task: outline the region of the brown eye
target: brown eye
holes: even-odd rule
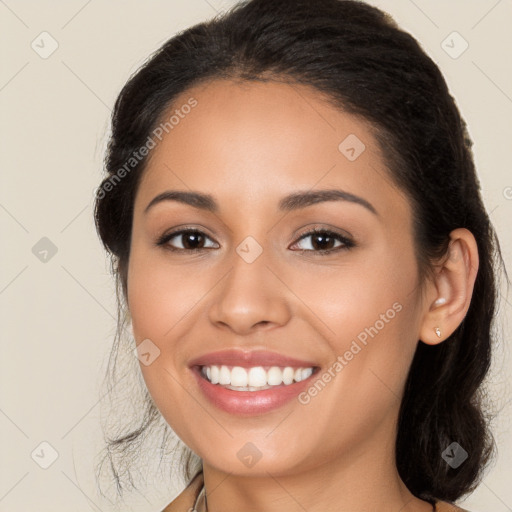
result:
[[[335,244],[336,240],[335,238],[328,235],[315,233],[315,234],[310,236],[312,241],[311,246],[316,250],[329,250],[333,249]]]
[[[340,234],[331,231],[318,229],[308,232],[301,236],[299,242],[309,239],[312,240],[308,243],[303,244],[307,247],[298,248],[303,251],[316,252],[321,254],[324,253],[324,254],[350,248],[355,245],[351,240]]]
[[[182,230],[167,234],[163,236],[157,241],[157,245],[167,247],[171,250],[182,251],[195,251],[210,248],[213,246],[206,246],[207,241],[211,239],[205,234],[200,231],[188,229],[186,230]]]
[[[203,247],[205,241],[203,235],[199,233],[195,232],[188,232],[178,235],[182,242],[183,248],[188,249],[197,249]]]

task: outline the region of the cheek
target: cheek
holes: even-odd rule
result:
[[[131,256],[128,273],[128,298],[134,334],[137,341],[147,338],[155,339],[155,343],[166,336],[168,340],[175,338],[175,332],[179,331],[179,324],[193,309],[205,292],[204,289],[207,284],[201,276],[197,275],[189,268],[166,265],[164,258],[135,250]]]
[[[412,252],[398,251],[391,247],[373,255],[353,272],[340,270],[339,274],[315,286],[313,295],[319,297],[314,306],[315,312],[329,328],[327,335],[333,354],[332,361],[340,358],[337,375],[344,374],[339,383],[345,388],[352,388],[355,395],[367,402],[378,404],[381,395],[388,395],[393,400],[402,393],[402,388],[418,342],[419,319],[417,276],[417,266]]]
[[[199,299],[205,294],[204,288],[207,284],[203,278],[195,276],[190,271],[165,264],[165,258],[141,247],[134,247],[130,256],[128,272],[128,299],[134,337],[138,345],[148,338],[158,349],[155,353],[153,348],[151,354],[159,354],[147,365],[141,360],[140,368],[148,390],[155,404],[163,416],[180,438],[190,446],[195,447],[194,440],[190,438],[189,428],[191,417],[199,417],[205,413],[199,408],[195,409],[195,402],[187,390],[191,383],[187,380],[185,363],[187,359],[183,347],[186,343],[187,334],[191,329],[190,319],[193,315]]]
[[[386,246],[381,246],[380,251],[376,250],[362,258],[358,257],[356,262],[318,274],[310,272],[297,273],[294,280],[295,291],[306,304],[310,305],[317,317],[328,329],[328,336],[337,353],[344,352],[348,340],[358,339],[363,343],[377,336],[392,341],[398,346],[401,342],[408,343],[414,336],[414,326],[417,321],[417,268],[413,254]],[[400,333],[408,333],[412,336],[400,336]]]
[[[400,403],[404,385],[417,343],[418,314],[415,303],[416,295],[412,293],[416,276],[416,268],[413,259],[399,261],[390,257],[376,261],[362,272],[351,274],[341,272],[338,279],[324,280],[322,286],[310,284],[321,299],[315,303],[315,312],[330,329],[325,334],[331,349],[330,361],[313,385],[300,397],[309,418],[314,418],[315,427],[324,432],[327,437],[338,440],[327,446],[318,446],[315,450],[327,452],[344,446],[340,432],[344,431],[352,442],[364,442],[378,428],[391,428]]]

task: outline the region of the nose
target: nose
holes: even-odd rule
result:
[[[209,319],[217,327],[230,330],[238,335],[246,335],[257,330],[266,329],[286,325],[292,316],[289,301],[290,296],[286,287],[276,276],[277,272],[268,269],[264,253],[255,261],[248,263],[235,252],[231,269],[217,286],[217,293],[212,299],[212,304],[209,310]]]

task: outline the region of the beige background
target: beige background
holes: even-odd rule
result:
[[[1,151],[0,224],[2,244],[0,272],[0,321],[2,336],[0,363],[0,511],[64,511],[115,510],[111,504],[97,494],[92,473],[93,458],[101,445],[98,402],[100,377],[115,327],[115,300],[106,260],[92,223],[93,190],[99,184],[111,106],[122,85],[152,51],[179,30],[205,19],[235,2],[214,0],[132,1],[76,0],[70,1],[0,0],[0,66]],[[512,173],[510,169],[512,125],[512,2],[508,0],[391,1],[373,0],[415,36],[441,68],[469,126],[486,205],[500,236],[505,259],[511,264]],[[500,457],[481,485],[464,503],[472,512],[512,511],[511,358],[511,298],[501,304],[500,320],[503,333],[493,369],[492,388],[500,413],[495,428]],[[156,511],[180,490],[160,481],[130,496],[123,510]],[[455,30],[470,44],[467,50],[456,59],[447,54],[441,43]],[[31,250],[44,236],[51,240],[58,252],[42,262]],[[38,465],[50,462],[52,449],[40,442],[48,442],[59,456],[46,471]],[[39,53],[51,50],[52,38],[59,46],[46,60]],[[452,52],[462,49],[463,41],[455,36]]]

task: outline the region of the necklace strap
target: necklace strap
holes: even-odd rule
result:
[[[204,483],[194,503],[193,510],[195,512],[207,512],[206,501],[206,496]]]

